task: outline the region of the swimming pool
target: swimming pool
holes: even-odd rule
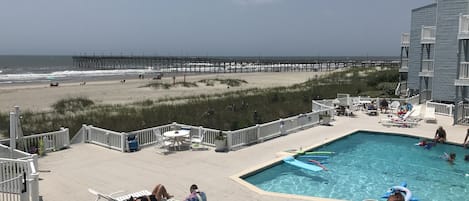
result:
[[[271,167],[248,175],[241,178],[249,183],[265,191],[319,197],[359,201],[369,198],[384,200],[379,198],[391,187],[406,182],[413,195],[420,200],[446,201],[450,200],[455,201],[468,200],[469,186],[469,177],[465,176],[469,171],[469,162],[464,161],[464,155],[469,154],[469,151],[459,146],[444,144],[439,144],[429,150],[413,145],[418,142],[418,138],[395,135],[388,135],[381,133],[359,131],[338,140],[314,149],[314,151],[332,151],[337,152],[325,160],[325,165],[330,171],[315,172],[302,169],[283,163]],[[457,155],[455,164],[451,165],[440,157],[445,152],[453,152]],[[308,160],[297,158],[301,160]]]

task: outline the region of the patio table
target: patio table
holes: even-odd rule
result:
[[[178,148],[178,150],[183,143],[186,138],[189,137],[190,133],[190,130],[180,129],[182,130],[176,130],[168,131],[163,133],[163,136],[170,138],[171,140],[172,145]]]

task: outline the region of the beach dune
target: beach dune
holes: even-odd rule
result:
[[[97,104],[121,104],[147,100],[157,100],[167,98],[219,93],[251,88],[262,88],[282,86],[288,86],[321,76],[328,72],[274,72],[270,73],[244,73],[222,74],[206,74],[185,76],[186,82],[196,82],[205,79],[241,79],[249,82],[238,87],[227,87],[227,85],[216,84],[213,86],[207,86],[203,83],[198,83],[198,87],[172,87],[169,89],[157,89],[149,87],[141,87],[147,84],[156,81],[149,79],[139,79],[132,77],[134,79],[126,79],[125,83],[121,83],[120,79],[95,81],[87,81],[85,85],[75,82],[60,83],[59,87],[50,87],[47,83],[20,85],[0,85],[0,112],[6,112],[12,110],[13,106],[18,105],[22,110],[39,111],[46,111],[51,109],[51,105],[62,99],[79,97],[83,97],[92,100]],[[173,83],[173,77],[164,77],[158,82]],[[182,82],[184,78],[183,74],[176,76],[176,82]]]

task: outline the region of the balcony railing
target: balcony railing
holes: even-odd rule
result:
[[[410,34],[408,33],[402,33],[401,38],[401,46],[404,47],[408,47],[410,43]]]
[[[469,62],[461,62],[460,67],[460,72],[459,79],[469,79]]]
[[[469,39],[469,15],[464,15],[460,14],[459,21],[459,28],[458,39]]]
[[[422,60],[422,67],[421,72],[433,72],[433,60]]]
[[[409,63],[408,59],[402,59],[401,64],[401,66],[399,67],[403,68],[407,68],[408,67],[408,63]]]
[[[436,33],[436,26],[422,26],[421,37],[421,44],[429,44],[435,43]]]

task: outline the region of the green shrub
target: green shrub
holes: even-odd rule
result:
[[[78,111],[83,110],[95,104],[94,103],[93,101],[86,98],[78,97],[76,98],[72,98],[60,100],[52,105],[53,110],[58,113],[63,114],[68,111],[69,112],[74,112]]]

